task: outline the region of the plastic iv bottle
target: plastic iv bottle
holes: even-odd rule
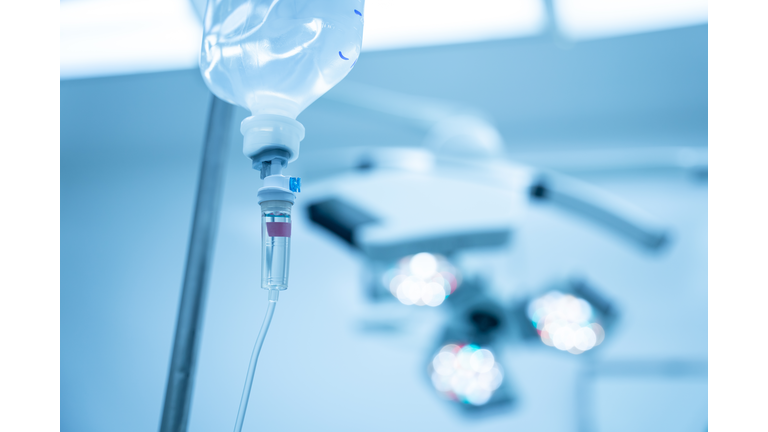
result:
[[[304,127],[295,120],[300,112],[344,78],[355,64],[361,49],[363,26],[364,0],[209,0],[204,19],[204,33],[199,64],[204,80],[213,93],[222,99],[250,110],[253,115],[242,122],[241,128],[244,138],[244,154],[252,159],[256,169],[264,160],[263,153],[276,149],[287,157],[286,162],[292,162],[298,157],[299,143],[304,136]]]

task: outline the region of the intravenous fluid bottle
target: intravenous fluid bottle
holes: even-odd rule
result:
[[[206,84],[217,97],[250,110],[252,117],[245,119],[241,127],[244,137],[244,152],[255,164],[260,163],[259,154],[274,149],[287,152],[289,163],[298,157],[299,141],[304,137],[304,127],[295,119],[306,107],[344,78],[356,63],[361,50],[363,28],[364,0],[209,0],[204,19],[204,32],[200,58],[200,69]]]

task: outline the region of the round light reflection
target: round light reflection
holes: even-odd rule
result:
[[[425,279],[432,277],[437,271],[438,265],[437,260],[434,255],[427,253],[420,253],[413,256],[410,261],[410,268],[413,275]]]
[[[580,354],[600,344],[604,338],[605,334],[601,326],[594,321],[593,307],[583,299],[557,291],[553,291],[531,301],[528,305],[527,312],[532,324],[537,330],[543,343],[561,350],[576,354]]]
[[[472,405],[482,405],[487,403],[503,382],[503,374],[500,367],[491,351],[472,344],[466,345],[449,344],[443,347],[435,356],[430,364],[429,370],[432,383],[436,390],[448,398]]]
[[[411,305],[436,307],[443,303],[447,297],[453,293],[460,284],[460,277],[457,271],[443,256],[426,253],[421,253],[406,257],[400,260],[397,268],[389,269],[382,277],[382,282],[401,303]]]

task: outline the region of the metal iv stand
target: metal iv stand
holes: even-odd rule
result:
[[[160,427],[160,432],[179,432],[186,431],[189,416],[201,334],[210,271],[216,237],[227,154],[230,125],[234,106],[214,96],[211,104],[198,185],[196,201],[177,320],[171,360]]]

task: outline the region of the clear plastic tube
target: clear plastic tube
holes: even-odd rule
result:
[[[243,391],[238,411],[234,432],[241,432],[248,403],[256,367],[261,348],[270,325],[271,321],[279,295],[279,290],[273,289],[269,291],[269,296],[267,312],[256,340],[250,361]]]
[[[262,288],[269,290],[285,290],[288,286],[289,264],[290,258],[291,212],[292,203],[285,201],[265,201],[261,203],[262,221]]]
[[[259,355],[271,321],[280,291],[287,289],[290,257],[291,217],[292,202],[286,201],[271,200],[261,202],[262,236],[262,288],[269,290],[269,299],[267,311],[256,341],[251,357],[234,430],[236,432],[241,432]]]

